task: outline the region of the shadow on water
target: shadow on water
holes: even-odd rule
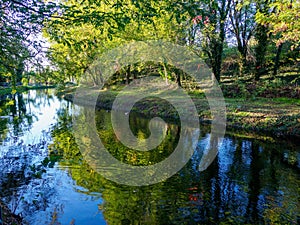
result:
[[[228,224],[299,224],[300,216],[300,176],[299,172],[300,164],[299,143],[291,141],[278,140],[274,142],[243,138],[227,135],[219,149],[219,153],[211,165],[205,171],[199,172],[199,165],[203,152],[214,143],[210,140],[209,127],[202,127],[196,151],[186,166],[175,175],[163,182],[149,186],[139,187],[132,187],[120,185],[106,179],[97,173],[87,162],[83,157],[75,141],[71,114],[74,106],[63,101],[58,101],[55,97],[37,91],[36,95],[40,94],[43,100],[38,103],[29,97],[20,106],[16,104],[16,111],[12,110],[1,101],[2,115],[10,115],[5,120],[5,125],[1,125],[1,135],[2,149],[11,146],[12,134],[18,136],[18,131],[25,136],[24,129],[32,130],[37,122],[43,120],[39,114],[29,113],[29,108],[39,109],[43,114],[47,108],[47,104],[56,108],[51,117],[56,117],[44,129],[51,129],[51,133],[39,137],[40,142],[35,143],[35,149],[44,148],[37,159],[21,153],[34,151],[29,149],[32,143],[22,144],[22,148],[1,155],[0,161],[2,169],[3,176],[0,180],[0,191],[2,198],[12,205],[14,195],[19,196],[15,210],[23,215],[32,224],[39,224],[33,219],[43,215],[49,217],[44,220],[44,224],[68,224],[72,221],[77,224]],[[147,152],[139,152],[128,148],[118,141],[111,125],[110,113],[105,111],[99,111],[96,115],[98,134],[105,146],[114,157],[123,162],[133,165],[148,165],[156,163],[168,157],[177,145],[180,133],[180,127],[173,124],[167,124],[166,136],[163,142],[154,150]],[[149,120],[130,114],[130,123],[133,133],[138,137],[144,138],[149,136],[148,124]],[[13,125],[14,120],[10,119],[11,115],[17,115],[20,122],[17,126]],[[191,139],[196,135],[190,131],[186,138]],[[41,194],[37,197],[32,196],[37,191]]]

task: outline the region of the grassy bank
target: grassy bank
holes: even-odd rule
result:
[[[19,93],[29,90],[44,89],[51,88],[55,88],[55,86],[53,85],[49,86],[17,86],[15,91]],[[13,88],[9,87],[0,87],[0,95],[2,95],[9,94],[13,92]]]
[[[274,137],[300,137],[300,99],[284,98],[271,98],[253,97],[251,98],[225,98],[227,114],[227,130],[232,131],[240,131],[249,132],[253,135],[259,135]],[[158,116],[170,122],[176,122],[178,118],[178,115],[174,109],[163,100],[159,99],[158,93],[151,93],[155,96],[157,94],[157,98],[154,97],[145,99],[144,101],[140,101],[135,104],[132,111],[140,114],[146,117],[151,117]],[[78,101],[79,104],[89,106],[93,106],[94,102],[91,100],[94,96],[98,96],[98,100],[96,104],[96,109],[111,109],[114,99],[119,94],[118,90],[103,90],[91,89],[87,94],[83,94],[77,99],[83,99]],[[195,92],[189,92],[198,112],[200,122],[203,124],[210,123],[211,119],[211,115],[208,103],[203,93]],[[63,97],[68,100],[73,101],[73,90],[62,94]],[[130,98],[134,93],[126,93],[127,97]]]

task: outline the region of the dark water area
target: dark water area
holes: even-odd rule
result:
[[[186,135],[188,139],[197,139],[197,146],[192,157],[182,169],[167,180],[148,186],[127,186],[116,183],[103,177],[85,157],[76,142],[72,120],[72,115],[76,112],[84,117],[85,109],[55,97],[53,90],[33,90],[22,94],[0,97],[0,200],[6,203],[11,210],[24,218],[24,224],[79,224],[229,224],[300,224],[300,140],[261,139],[243,138],[227,134],[218,149],[218,155],[206,170],[202,171],[199,167],[202,156],[211,144],[210,127],[201,127],[199,132],[191,132]],[[97,111],[95,118],[98,135],[111,155],[121,162],[136,166],[153,165],[167,158],[174,150],[180,137],[180,127],[175,124],[166,124],[166,133],[163,141],[155,150],[147,152],[139,152],[128,148],[118,141],[111,123],[110,111]],[[149,136],[149,120],[132,114],[129,117],[131,130],[141,141]]]

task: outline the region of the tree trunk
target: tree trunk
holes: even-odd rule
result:
[[[257,25],[256,35],[255,35],[258,42],[258,43],[255,49],[256,62],[255,67],[255,79],[257,82],[260,78],[260,76],[266,72],[264,65],[265,63],[265,58],[267,50],[268,40],[268,28],[262,25]]]
[[[239,47],[238,45],[239,57],[239,75],[240,77],[243,76],[243,73],[246,72],[247,64],[247,48],[246,44],[245,46],[240,45]]]
[[[172,73],[173,76],[175,77],[177,85],[179,86],[177,87],[182,87],[181,80],[181,76],[183,76],[183,74],[182,70],[181,70],[177,68],[176,67]]]
[[[280,56],[282,51],[282,48],[283,44],[280,44],[277,49],[277,53],[276,54],[274,67],[273,74],[275,76],[277,75],[279,67]]]
[[[212,69],[214,74],[217,81],[220,82],[221,73],[222,59],[223,49],[223,45],[225,37],[225,32],[220,32],[220,40],[215,40],[213,44],[214,45],[212,48],[212,61],[211,59]]]
[[[176,74],[176,81],[178,86],[181,87],[182,87],[181,80],[181,72],[180,72]]]
[[[255,37],[258,42],[258,43],[255,49],[255,56],[256,60],[255,69],[255,79],[257,82],[260,78],[260,76],[266,72],[265,67],[265,58],[267,50],[268,42],[269,42],[268,31],[269,31],[268,27],[260,24],[257,24],[257,26],[255,32]],[[269,14],[269,0],[256,0],[257,2],[256,1],[257,12],[261,12],[265,14]]]
[[[137,72],[135,70],[133,73],[133,79],[137,79]]]
[[[128,85],[130,82],[131,70],[131,66],[129,65],[126,71],[126,84]]]
[[[168,74],[167,67],[165,63],[163,63],[164,73],[166,85],[168,85]]]
[[[219,35],[212,42],[212,54],[213,60],[212,62],[213,72],[218,83],[219,81],[220,83],[221,72],[222,60],[225,36],[226,36],[225,25],[231,2],[232,1],[228,1],[226,6],[226,2],[227,1],[223,0],[222,5],[219,9],[220,16],[219,21],[220,26],[219,30]]]

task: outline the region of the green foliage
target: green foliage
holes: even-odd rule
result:
[[[196,14],[189,19],[192,23],[190,33],[192,34],[190,38],[189,36],[190,44],[194,49],[196,51],[204,52],[208,60],[217,81],[220,81],[221,75],[221,68],[223,57],[223,52],[224,44],[226,36],[226,26],[231,5],[231,1],[221,0],[215,0],[211,1],[201,1],[196,10],[194,7]],[[194,14],[189,11],[190,15]]]
[[[250,94],[248,90],[247,89],[245,82],[239,81],[241,80],[236,80],[235,82],[229,85],[227,84],[222,85],[222,88],[224,96],[234,98],[246,98],[250,97]]]
[[[137,2],[127,0],[114,5],[114,1],[93,1],[89,5],[85,2],[64,2],[61,6],[64,11],[63,18],[53,18],[47,22],[44,32],[44,36],[50,40],[51,46],[51,50],[49,57],[58,70],[57,82],[62,82],[68,80],[74,80],[78,81],[82,77],[84,73],[89,71],[89,67],[96,58],[104,52],[121,44],[134,40],[164,39],[165,40],[179,43],[185,35],[182,22],[178,23],[173,14],[165,10],[168,6],[168,1],[155,2],[155,1],[146,2],[142,1]],[[136,66],[140,67],[142,65],[133,65],[132,70],[139,70]],[[94,86],[98,82],[94,79]],[[74,13],[76,10],[76,17]]]
[[[288,101],[297,101],[298,98],[300,98],[300,88],[296,85],[291,85],[289,82],[282,78],[276,78],[274,79],[266,79],[256,82],[252,80],[247,81],[238,79],[231,83],[224,83],[221,87],[223,91],[224,96],[228,97],[237,98],[254,98],[258,97],[271,98],[282,98],[293,99]]]
[[[250,41],[253,36],[255,25],[254,19],[256,10],[255,7],[255,1],[251,0],[240,0],[236,1],[232,1],[232,8],[229,13],[230,23],[232,27],[231,31],[235,37],[237,44],[237,49],[239,53],[238,56],[239,60],[239,76],[246,72],[248,68],[248,60],[250,53],[249,44],[250,46]]]
[[[0,33],[0,81],[4,81],[9,80],[14,88],[21,80],[25,69],[25,64],[30,64],[32,65],[37,62],[35,56],[42,51],[41,44],[37,39],[37,37],[41,29],[45,17],[50,16],[56,4],[50,2],[46,2],[42,0],[29,0],[24,2],[16,0],[11,1],[7,0],[2,0],[0,3],[0,22],[1,26]]]
[[[29,0],[23,3],[17,0],[10,1],[4,0],[1,2],[0,69],[0,82],[10,82],[14,88],[23,78],[24,82],[46,83],[53,82],[62,84],[69,81],[78,83],[83,74],[89,71],[89,67],[94,60],[104,52],[117,46],[133,40],[144,40],[161,39],[183,45],[187,45],[209,64],[218,81],[222,81],[220,75],[227,74],[243,76],[254,72],[256,81],[271,71],[276,75],[279,67],[290,65],[296,66],[299,61],[299,32],[300,28],[298,20],[299,2],[284,0],[267,1],[257,0],[228,0],[148,1],[144,0],[136,1],[127,0],[123,1],[107,0],[72,1],[72,0],[55,2],[39,0]],[[46,54],[51,64],[49,68],[36,60],[36,55],[44,51],[37,36],[41,31],[50,43],[50,47]],[[147,65],[134,65],[127,71],[122,68],[115,74],[122,80],[124,76],[127,81],[134,79]],[[31,78],[25,69],[34,65],[36,72]],[[229,48],[236,48],[235,53],[227,55]],[[293,50],[291,55],[286,54],[286,46]],[[180,78],[180,72],[172,75]],[[94,85],[100,83],[94,78]],[[276,41],[277,46],[271,44]],[[222,62],[225,55],[225,63]],[[283,42],[287,45],[282,47]]]
[[[300,2],[298,1],[282,0],[275,0],[270,3],[270,8],[272,8],[272,13],[267,15],[259,11],[256,16],[256,21],[261,24],[265,26],[269,26],[271,28],[271,32],[276,34],[279,33],[281,37],[276,41],[278,47],[283,42],[289,41],[294,42],[296,46],[300,44],[300,24],[299,20]]]

